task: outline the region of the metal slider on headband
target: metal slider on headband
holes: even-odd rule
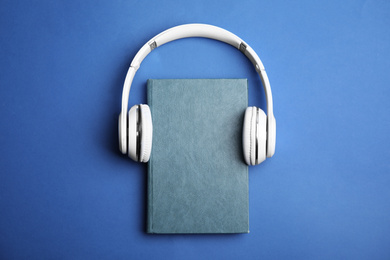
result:
[[[153,41],[153,42],[149,44],[151,51],[155,49],[156,47],[157,49],[157,45],[156,41]]]
[[[247,46],[244,42],[241,42],[239,46],[239,50],[245,55],[246,50]]]

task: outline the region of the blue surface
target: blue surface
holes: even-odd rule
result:
[[[390,2],[385,0],[371,1],[245,1],[60,1],[4,1],[0,1],[0,172],[0,258],[5,259],[143,259],[163,258],[170,259],[260,258],[271,259],[390,259],[390,151],[390,102]],[[120,155],[117,143],[117,117],[120,111],[122,85],[128,67],[137,50],[151,37],[169,27],[190,22],[210,23],[232,31],[249,43],[259,54],[268,72],[272,88],[277,122],[277,144],[275,156],[261,165],[249,169],[250,235],[149,235],[145,233],[146,209],[146,165],[139,165]],[[162,46],[146,58],[136,77],[131,94],[130,105],[146,101],[146,79],[151,78],[249,78],[249,104],[265,107],[264,96],[253,68],[241,53],[229,46],[212,40],[187,39]]]

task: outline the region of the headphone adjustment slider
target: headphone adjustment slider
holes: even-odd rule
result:
[[[239,46],[239,50],[244,54],[245,54],[247,46],[244,42],[241,42]]]
[[[156,47],[157,49],[157,45],[156,41],[153,41],[153,42],[149,44],[149,45],[151,49],[151,51],[155,49]]]

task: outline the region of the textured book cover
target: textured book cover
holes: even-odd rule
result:
[[[162,79],[160,80],[148,80],[147,86],[148,92],[148,103],[151,109],[153,124],[153,144],[151,158],[148,164],[147,233],[249,233],[248,188],[248,168],[244,161],[242,153],[242,128],[244,113],[248,104],[247,79]]]

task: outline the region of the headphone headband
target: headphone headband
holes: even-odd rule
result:
[[[224,42],[233,46],[238,49],[251,61],[260,77],[264,88],[267,104],[267,131],[268,147],[267,157],[271,157],[274,152],[274,140],[275,132],[274,128],[275,124],[275,119],[273,115],[273,107],[272,94],[269,81],[264,67],[260,59],[253,49],[244,41],[234,34],[224,29],[215,26],[204,24],[185,24],[168,29],[155,36],[144,45],[137,53],[133,60],[127,73],[123,88],[122,97],[121,121],[122,125],[125,125],[128,106],[128,102],[131,85],[135,75],[145,57],[154,49],[164,44],[178,39],[194,37],[208,38]]]

